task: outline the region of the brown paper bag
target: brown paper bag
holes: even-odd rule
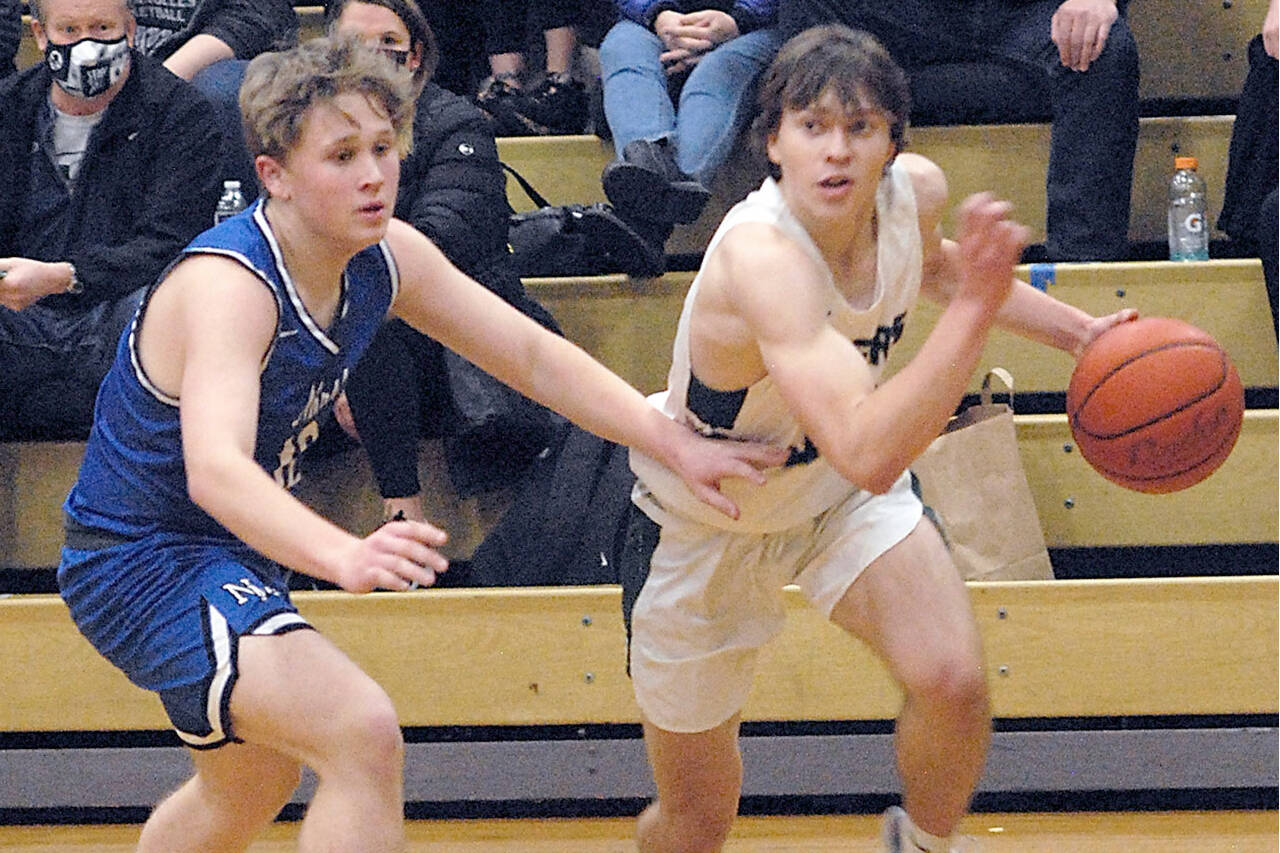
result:
[[[922,499],[938,516],[958,570],[966,580],[1010,580],[1053,579],[1053,574],[1042,530],[1018,450],[1012,411],[1013,379],[1003,368],[993,368],[983,380],[980,401],[952,418],[943,434],[910,466],[920,481]],[[993,403],[990,382],[995,375],[1009,388],[1010,404]]]

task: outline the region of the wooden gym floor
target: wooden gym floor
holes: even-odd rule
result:
[[[1277,813],[1272,811],[1215,811],[1211,812],[1148,812],[980,814],[968,817],[963,829],[976,839],[981,853],[1196,853],[1277,853]],[[410,853],[632,853],[632,818],[548,819],[449,821],[415,821],[408,823]],[[879,816],[849,816],[740,817],[725,853],[878,853]],[[22,853],[130,853],[140,827],[134,826],[0,826],[0,850]],[[252,846],[251,853],[284,853],[291,850],[297,824],[274,824],[265,839]]]

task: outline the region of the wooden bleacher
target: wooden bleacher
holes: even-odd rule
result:
[[[1152,497],[1122,490],[1093,473],[1078,455],[1062,452],[1072,441],[1063,415],[1018,415],[1021,446],[1050,546],[1171,545],[1205,542],[1259,543],[1277,541],[1275,485],[1277,420],[1274,409],[1251,412],[1242,437],[1227,465],[1208,481],[1177,495]],[[1203,328],[1223,343],[1248,388],[1273,389],[1277,382],[1276,347],[1257,260],[1231,260],[1189,264],[1162,262],[1061,265],[1039,270],[1055,282],[1047,287],[1055,296],[1098,315],[1132,305],[1144,315],[1177,316]],[[577,279],[531,279],[528,290],[558,318],[569,337],[644,392],[663,388],[676,319],[691,276],[671,274],[645,283],[618,276]],[[83,445],[39,442],[0,444],[0,568],[33,569],[56,565],[60,539],[60,501],[73,481]],[[329,460],[303,493],[313,505],[354,532],[371,530],[378,522],[379,504],[367,464],[358,451]],[[430,506],[453,537],[449,557],[465,559],[502,510],[503,494],[460,502],[444,476],[437,443],[425,443],[419,467]],[[1071,369],[1071,357],[997,330],[984,353],[980,371],[999,365],[1013,370],[1019,394],[1063,394]],[[909,327],[892,363],[905,364],[931,325],[937,310],[923,301],[917,321]],[[1243,512],[1244,503],[1269,492],[1271,512]],[[1184,521],[1178,526],[1162,522],[1162,514],[1171,512]]]
[[[983,637],[998,728],[983,793],[1274,789],[1277,758],[1279,581],[1274,576],[969,584]],[[406,794],[411,803],[590,801],[648,796],[647,769],[634,725],[638,718],[623,669],[623,635],[616,587],[421,591],[403,594],[298,593],[299,608],[389,691],[408,730]],[[132,686],[84,643],[55,595],[7,595],[0,590],[0,823],[61,810],[147,807],[188,772],[183,750],[153,732],[167,727],[156,697]],[[887,722],[899,696],[877,662],[791,595],[787,631],[766,652],[746,711],[747,796],[774,793],[833,795],[892,793]],[[1227,546],[1278,542],[1278,411],[1272,406],[1250,410],[1236,450],[1215,476],[1179,494],[1152,497],[1120,489],[1093,473],[1075,452],[1062,414],[1018,414],[1019,445],[1050,549],[1094,549],[1124,561],[1127,549],[1167,546]],[[1059,265],[1042,270],[1054,295],[1098,314],[1125,305],[1187,319],[1219,338],[1251,390],[1277,388],[1277,352],[1257,261]],[[644,391],[663,386],[674,322],[691,276],[674,273],[648,282],[617,276],[527,281],[573,339]],[[1130,11],[1143,59],[1143,99],[1234,99],[1245,76],[1244,47],[1261,22],[1265,1],[1145,0]],[[1047,124],[914,129],[911,147],[943,164],[955,198],[989,187],[1014,200],[1023,221],[1042,230]],[[0,443],[0,570],[46,569],[57,561],[61,504],[84,448],[79,443]],[[1165,184],[1174,152],[1198,155],[1210,188],[1222,187],[1231,116],[1144,118],[1135,172],[1131,240],[1162,239]],[[598,176],[611,150],[595,137],[500,141],[501,153],[555,203],[601,200]],[[356,452],[333,460],[308,488],[307,499],[350,529],[365,532],[377,522],[378,502],[366,464]],[[464,557],[500,511],[502,498],[458,502],[442,475],[438,446],[427,443],[419,465],[438,520],[453,533],[451,557]],[[996,332],[982,362],[1012,368],[1021,394],[1061,394],[1071,359]],[[721,180],[705,218],[676,232],[670,252],[700,252],[718,215],[758,177],[740,165]],[[899,364],[914,350],[933,316],[926,307],[894,356]],[[319,6],[299,6],[303,35],[318,32]],[[37,58],[27,38],[19,64]]]

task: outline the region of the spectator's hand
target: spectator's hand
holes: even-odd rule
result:
[[[1111,27],[1119,15],[1114,0],[1064,0],[1052,17],[1051,28],[1051,39],[1058,46],[1061,64],[1077,72],[1084,72],[1103,50]]]
[[[678,51],[686,51],[691,54],[703,54],[716,45],[708,39],[708,27],[687,21],[692,16],[668,10],[659,14],[654,20],[654,30],[669,52]]]
[[[69,264],[63,263],[49,263],[25,258],[16,257],[12,258],[0,258],[0,305],[19,312],[47,295],[65,292],[70,282]]]
[[[378,589],[402,591],[418,586],[434,585],[437,575],[448,569],[448,561],[435,549],[446,542],[446,533],[424,522],[402,520],[385,523],[364,539],[357,540],[355,547],[345,554],[338,569],[337,582],[343,590],[354,593],[363,593]]]
[[[736,21],[732,16],[725,12],[713,9],[709,9],[690,13],[684,16],[685,25],[702,28],[705,34],[704,38],[714,46],[721,44],[737,37],[739,33]]]
[[[667,51],[660,55],[660,60],[663,64],[666,75],[671,76],[686,72],[696,65],[704,54],[700,54],[681,49],[682,50]]]
[[[1273,58],[1280,58],[1280,33],[1278,33],[1278,23],[1280,23],[1280,12],[1278,8],[1280,4],[1277,0],[1271,0],[1262,27],[1263,42],[1267,54]]]

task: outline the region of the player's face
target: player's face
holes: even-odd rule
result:
[[[308,108],[300,138],[283,163],[272,162],[262,175],[271,195],[292,205],[315,232],[341,247],[359,250],[382,239],[394,210],[400,163],[394,127],[379,103],[361,94],[346,93]]]
[[[355,2],[346,5],[336,21],[335,31],[340,35],[356,37],[372,48],[382,51],[398,64],[402,64],[409,71],[415,71],[421,63],[421,49],[412,50],[410,32],[397,14],[390,9],[376,4]]]
[[[768,138],[767,155],[781,170],[783,184],[789,197],[820,215],[834,215],[873,201],[879,178],[896,153],[890,135],[888,118],[884,112],[875,108],[847,109],[829,89],[815,102],[804,108],[784,110],[777,131]]]

